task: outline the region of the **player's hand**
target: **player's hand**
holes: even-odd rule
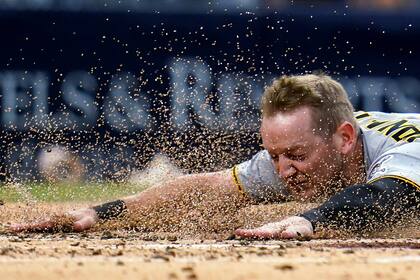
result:
[[[313,228],[311,222],[306,219],[302,217],[296,216],[292,216],[278,222],[269,223],[257,228],[251,229],[237,229],[235,232],[236,235],[240,237],[250,238],[269,239],[287,239],[303,237],[313,237]]]
[[[79,232],[90,228],[98,221],[98,217],[95,210],[89,208],[83,209],[70,212],[61,216],[56,216],[43,221],[31,223],[17,224],[13,224],[8,227],[9,231],[14,232],[20,232],[24,231],[33,232],[45,232],[50,231],[71,230]]]

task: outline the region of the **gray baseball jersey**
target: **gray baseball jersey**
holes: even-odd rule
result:
[[[362,138],[364,150],[364,157],[367,179],[367,183],[386,177],[397,178],[403,180],[420,189],[420,114],[385,113],[377,112],[355,112],[355,116],[362,132]],[[234,180],[239,190],[258,201],[283,201],[288,199],[288,194],[281,179],[276,172],[270,156],[266,150],[262,150],[255,155],[249,160],[233,167],[232,171]]]

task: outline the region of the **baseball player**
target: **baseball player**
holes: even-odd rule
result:
[[[323,73],[297,76],[282,76],[264,91],[261,104],[262,115],[261,132],[264,149],[249,160],[223,171],[182,176],[164,184],[145,190],[138,195],[69,213],[74,219],[73,230],[80,231],[89,228],[98,221],[117,218],[127,212],[141,211],[142,207],[158,204],[186,194],[197,188],[203,188],[225,198],[244,197],[243,201],[252,200],[258,203],[295,201],[314,201],[323,202],[320,206],[309,211],[252,229],[236,229],[236,236],[255,238],[285,238],[310,237],[320,228],[333,226],[344,229],[360,231],[374,230],[383,225],[390,225],[407,217],[419,218],[420,204],[420,125],[420,114],[391,114],[376,112],[355,112],[342,85]],[[51,220],[30,224],[17,224],[10,226],[13,231],[50,229],[55,223]]]

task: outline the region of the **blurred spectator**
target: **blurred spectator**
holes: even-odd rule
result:
[[[76,154],[72,153],[62,146],[57,145],[42,149],[38,156],[38,160],[39,170],[42,177],[47,181],[52,183],[65,182],[78,182],[82,180],[84,173],[84,169],[82,164],[80,160]]]

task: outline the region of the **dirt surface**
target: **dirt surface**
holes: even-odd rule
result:
[[[85,233],[29,233],[11,234],[0,228],[0,263],[1,279],[127,279],[312,279],[417,279],[420,272],[420,237],[418,225],[412,225],[396,230],[371,236],[358,237],[340,236],[330,239],[320,238],[308,241],[262,241],[236,240],[232,235],[232,229],[242,226],[251,226],[278,219],[279,216],[292,214],[310,206],[306,205],[289,204],[280,206],[276,205],[251,206],[239,210],[218,209],[213,216],[207,214],[205,223],[190,213],[170,220],[164,218],[161,224],[155,223],[132,230],[134,221],[126,221],[103,224]],[[49,216],[53,213],[57,214],[86,205],[64,204],[38,204],[34,205],[18,204],[0,206],[0,223],[4,224],[13,221],[28,221]],[[177,227],[168,222],[178,223]]]

